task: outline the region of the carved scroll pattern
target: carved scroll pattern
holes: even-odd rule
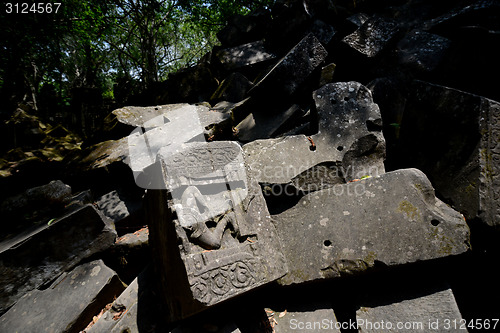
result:
[[[481,107],[481,133],[482,135],[480,151],[481,178],[482,178],[480,189],[480,209],[483,213],[487,223],[491,225],[497,225],[500,215],[500,131],[499,127],[500,121],[500,104],[491,100],[483,99]]]
[[[191,288],[194,298],[202,303],[207,304],[215,303],[234,294],[240,293],[244,290],[253,286],[258,283],[258,279],[256,275],[256,258],[243,261],[237,261],[206,272],[191,279]]]
[[[171,158],[167,165],[171,177],[183,175],[193,177],[197,177],[209,174],[218,169],[222,169],[227,165],[234,161],[240,152],[231,145],[226,146],[228,147],[212,147],[208,146],[197,147],[193,147],[186,151],[174,154]]]

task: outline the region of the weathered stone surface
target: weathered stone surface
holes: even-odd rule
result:
[[[309,304],[306,305],[287,307],[286,311],[277,312],[273,311],[270,316],[270,321],[275,333],[290,333],[300,331],[309,332],[319,332],[323,331],[340,333],[339,324],[332,308],[326,304]]]
[[[336,278],[365,271],[375,266],[394,266],[460,254],[469,250],[469,230],[461,215],[436,198],[431,184],[423,173],[415,169],[405,169],[384,174],[380,176],[346,184],[306,195],[293,207],[278,215],[273,216],[282,244],[283,252],[288,261],[289,273],[278,282],[285,285],[328,278]]]
[[[16,196],[5,199],[0,206],[0,212],[7,215],[19,213],[19,211],[23,211],[25,214],[27,209],[36,209],[42,207],[47,208],[47,206],[60,206],[65,204],[71,195],[71,187],[58,180],[54,180],[48,184],[32,188],[27,190],[23,193]]]
[[[135,231],[125,234],[118,238],[115,243],[103,256],[108,266],[118,273],[120,277],[125,283],[129,283],[135,279],[139,274],[151,261],[151,251],[149,247],[149,229],[145,227]]]
[[[330,25],[321,20],[315,20],[309,29],[309,32],[313,33],[318,40],[324,45],[327,45],[332,39],[335,35],[336,34],[336,30]]]
[[[321,179],[338,179],[343,182],[369,175],[375,176],[384,173],[383,161],[385,152],[385,142],[381,132],[380,112],[377,105],[373,103],[370,91],[357,82],[327,84],[313,93],[319,120],[318,133],[308,137],[301,135],[265,140],[256,140],[244,146],[245,155],[259,182],[275,184],[283,184],[295,181],[303,191],[315,190],[330,186],[329,181]],[[318,167],[326,172],[321,172]]]
[[[248,115],[246,118],[235,127],[236,133],[238,140],[244,142],[267,138],[274,136],[278,129],[287,122],[289,122],[303,115],[304,113],[298,105],[292,105],[291,107],[287,107],[283,112],[261,112],[264,110],[256,110]],[[275,108],[279,110],[279,107]]]
[[[491,226],[500,226],[500,160],[499,153],[500,131],[499,127],[500,117],[500,106],[498,102],[457,90],[416,80],[411,87],[401,124],[400,138],[396,152],[399,163],[395,165],[401,167],[410,165],[418,168],[426,173],[442,196],[469,219],[479,218],[485,223]]]
[[[86,333],[98,333],[105,332],[120,333],[124,332],[137,333],[144,331],[151,331],[164,332],[168,331],[165,326],[166,324],[163,319],[164,315],[162,312],[163,308],[154,294],[155,288],[155,277],[152,266],[148,266],[114,301],[110,309],[103,314],[91,327],[86,330]]]
[[[236,103],[243,100],[245,97],[247,92],[253,87],[253,83],[248,80],[243,74],[237,73],[232,73],[226,78],[222,81],[218,88],[211,97],[211,101],[216,102],[220,101],[224,101]]]
[[[0,276],[0,313],[6,310],[27,292],[39,287],[55,278],[63,272],[72,268],[83,259],[109,248],[115,240],[116,233],[101,214],[91,205],[86,205],[78,210],[29,232],[19,235],[15,238],[2,242],[0,246],[0,268],[2,272]]]
[[[192,105],[185,103],[180,103],[176,104],[172,104],[144,107],[128,106],[117,109],[112,112],[121,123],[131,126],[130,132],[137,127],[151,128],[161,126],[164,124],[159,116],[163,116],[169,121],[174,121],[178,122],[183,112],[188,112],[187,109],[194,109],[196,112],[200,120],[200,124],[204,127],[214,124],[227,119],[225,115],[218,112],[211,111],[210,108],[202,104],[198,105]]]
[[[243,67],[252,65],[263,62],[270,61],[276,58],[274,54],[266,50],[266,48],[263,41],[259,41],[221,50],[216,53],[216,57],[222,65],[225,70],[234,70]]]
[[[156,154],[162,146],[173,146],[190,141],[204,141],[206,136],[211,137],[215,125],[221,125],[230,120],[230,112],[220,112],[205,105],[172,104],[163,106],[141,107],[126,107],[115,110],[117,119],[125,124],[130,125],[130,131],[128,136],[118,140],[111,140],[103,142],[89,148],[77,162],[77,166],[86,170],[93,170],[109,166],[116,162],[123,162],[132,168],[137,185],[143,188],[148,188],[148,177],[143,171],[154,163]]]
[[[227,26],[222,29],[217,33],[217,37],[223,46],[237,46],[249,42],[262,39],[271,21],[271,13],[267,10],[261,9],[246,15],[236,15],[230,19]]]
[[[185,323],[178,326],[171,331],[171,333],[241,333],[240,329],[237,326],[234,322],[228,322],[230,323],[215,325],[217,324],[194,322],[188,322],[190,323]]]
[[[402,119],[407,101],[406,94],[405,83],[393,77],[383,77],[373,80],[366,86],[372,93],[374,102],[379,106],[383,122],[383,132],[386,143],[386,155],[385,166],[387,170],[394,170],[399,168],[394,166],[394,160],[398,158],[397,151],[397,143],[400,137],[401,125]]]
[[[497,26],[498,28],[498,21],[496,18],[500,10],[500,6],[498,2],[494,0],[480,0],[466,5],[462,4],[440,16],[427,21],[424,25],[425,29],[440,30],[446,30],[450,28],[450,26],[458,26],[469,20],[482,15],[482,20],[481,24]]]
[[[352,24],[357,28],[361,27],[370,17],[367,14],[363,13],[357,13],[348,17],[346,20]]]
[[[417,30],[413,30],[403,39],[398,43],[397,50],[399,61],[403,66],[407,66],[413,69],[429,72],[437,68],[439,64],[443,61],[445,55],[451,44],[449,39],[422,31]]]
[[[359,332],[423,332],[427,331],[446,332],[467,332],[467,327],[461,329],[462,317],[451,289],[447,289],[411,299],[406,299],[399,302],[369,307],[362,306],[356,313],[356,321]]]
[[[353,33],[343,38],[342,41],[361,54],[370,58],[377,56],[395,36],[399,29],[397,24],[395,21],[378,18],[371,18],[364,22],[362,26]]]
[[[195,66],[183,69],[174,73],[169,74],[168,79],[166,82],[167,86],[165,90],[167,95],[162,98],[167,103],[199,103],[208,100],[218,86],[218,83],[214,76],[208,63],[202,62]]]
[[[141,213],[143,212],[141,198],[129,194],[121,190],[114,190],[100,197],[96,200],[96,204],[99,210],[108,218],[115,223],[115,225],[118,229],[117,223],[122,224],[124,220],[143,220],[136,215],[142,215]],[[136,225],[144,225],[144,223],[140,224],[141,222],[137,221]],[[130,221],[127,225],[131,225]]]
[[[270,49],[280,54],[284,54],[299,41],[304,35],[304,33],[311,21],[311,20],[304,2],[295,1],[286,5],[282,3],[283,6],[273,13],[273,19],[267,32],[265,37],[266,43]]]
[[[289,96],[294,93],[297,89],[309,76],[324,61],[328,54],[326,50],[314,35],[310,33],[305,37],[281,59],[278,62],[255,86],[250,92],[252,94],[267,94],[271,93],[274,98],[285,96]]]
[[[332,63],[331,63],[323,67],[322,68],[320,77],[320,81],[319,86],[323,86],[329,83],[333,83],[333,77],[335,72],[336,64]]]
[[[138,186],[151,189],[156,188],[155,184],[163,185],[161,179],[157,179],[158,175],[149,175],[147,169],[155,163],[156,155],[161,148],[177,150],[177,146],[190,141],[205,141],[204,133],[205,127],[214,123],[214,117],[218,117],[219,122],[228,119],[231,115],[214,111],[210,111],[205,107],[205,114],[200,115],[199,111],[199,107],[191,106],[186,106],[178,109],[173,110],[167,114],[158,116],[146,122],[143,126],[150,129],[144,131],[139,127],[135,130],[127,137],[128,153],[128,163],[134,173],[134,177]]]
[[[245,164],[240,146],[235,142],[187,143],[174,151],[163,148],[158,154],[167,191],[148,191],[150,212],[149,223],[151,235],[150,241],[158,261],[166,301],[169,308],[169,319],[174,320],[186,317],[203,309],[277,279],[286,273],[285,260],[280,251],[280,245],[259,187]]]
[[[70,272],[60,276],[47,290],[34,290],[28,293],[0,318],[0,331],[5,332],[81,332],[92,319],[93,314],[122,292],[124,287],[117,275],[100,260],[97,260],[77,267]]]

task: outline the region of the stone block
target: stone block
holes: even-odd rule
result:
[[[178,151],[160,150],[158,157],[167,190],[148,192],[150,243],[154,251],[169,312],[169,320],[181,319],[226,300],[273,281],[284,275],[287,270],[284,257],[281,253],[279,241],[260,189],[244,160],[241,148],[236,142],[214,142],[210,143],[194,143],[182,145]]]
[[[192,140],[204,141],[204,137],[213,134],[207,128],[224,123],[230,119],[230,114],[221,112],[203,105],[192,105],[183,103],[144,107],[138,107],[128,106],[112,111],[118,122],[131,126],[127,137],[117,140],[111,140],[103,142],[91,147],[87,153],[79,160],[77,166],[87,170],[93,170],[105,167],[117,162],[123,162],[129,165],[133,172],[137,185],[144,188],[148,188],[148,183],[140,183],[145,176],[143,171],[154,163],[155,157],[159,149],[164,146],[174,146]]]
[[[47,184],[31,188],[21,193],[3,200],[0,205],[0,214],[2,217],[1,227],[4,233],[0,236],[0,242],[10,234],[15,234],[31,228],[45,220],[49,220],[55,215],[57,216],[63,214],[65,206],[72,200],[71,193],[72,191],[70,186],[65,184],[60,180],[53,180]]]
[[[321,65],[326,58],[328,53],[315,36],[311,33],[305,37],[282,58],[277,63],[274,67],[270,69],[264,77],[251,89],[249,93],[270,96],[274,98],[289,96],[295,92],[302,83],[304,83],[314,70]]]
[[[366,271],[374,267],[395,266],[460,254],[469,251],[469,230],[462,216],[435,197],[431,183],[423,173],[415,169],[404,169],[359,181],[350,183],[311,193],[301,198],[295,206],[272,218],[276,225],[281,241],[284,254],[288,262],[289,273],[278,281],[282,284],[286,285],[347,276]]]
[[[153,268],[150,264],[137,278],[135,278],[129,285],[114,301],[109,309],[103,313],[101,317],[91,326],[87,328],[86,333],[98,333],[105,332],[120,333],[124,332],[137,333],[144,331],[151,331],[155,330],[163,332],[167,331],[166,324],[164,321],[163,307],[155,295],[155,290],[156,283],[154,279]]]
[[[266,112],[268,110],[256,110],[251,113],[235,127],[236,135],[239,141],[246,142],[252,141],[258,139],[262,139],[271,137],[275,135],[279,128],[288,122],[298,118],[304,114],[302,110],[299,106],[295,104],[289,107],[281,108],[284,111]],[[276,109],[281,109],[278,105]]]
[[[290,333],[299,331],[308,332],[319,332],[323,331],[340,333],[340,327],[334,312],[330,305],[322,304],[313,304],[309,303],[298,306],[287,307],[286,311],[268,311],[269,320],[273,328],[275,333]]]
[[[422,31],[417,30],[413,30],[404,37],[397,45],[397,51],[399,62],[402,65],[418,71],[430,72],[437,68],[444,59],[446,52],[450,47],[451,43],[449,39]]]
[[[248,80],[243,74],[237,73],[232,73],[222,81],[218,88],[214,93],[211,98],[211,102],[225,101],[235,103],[241,101],[246,97],[246,93],[253,87],[253,83]]]
[[[81,332],[92,319],[93,314],[122,292],[124,287],[117,275],[100,260],[78,266],[70,272],[63,274],[45,290],[32,290],[23,297],[0,318],[0,332],[46,332],[50,333],[63,332]]]
[[[218,51],[215,56],[226,71],[234,70],[259,63],[271,61],[277,57],[274,54],[268,51],[265,46],[263,41],[258,41]]]
[[[375,176],[384,173],[385,142],[380,127],[381,123],[380,112],[377,105],[373,101],[369,90],[357,82],[329,83],[313,93],[318,118],[317,133],[309,137],[300,135],[264,140],[258,140],[248,143],[243,147],[247,161],[255,172],[255,176],[260,183],[279,184],[286,184],[291,182],[298,190],[308,192],[369,175]]]
[[[146,226],[141,229],[125,234],[118,238],[113,246],[106,253],[103,258],[110,267],[118,273],[124,283],[129,283],[135,279],[141,271],[145,268],[147,264],[151,262],[151,250],[149,246],[149,230]]]
[[[5,311],[25,294],[30,291],[40,287],[54,279],[63,272],[72,268],[82,260],[107,249],[113,244],[116,237],[116,233],[110,224],[93,205],[87,205],[65,216],[50,222],[28,233],[21,234],[17,237],[5,242],[0,245],[0,269],[2,273],[0,277],[0,313]]]
[[[369,58],[377,56],[393,39],[399,30],[398,25],[395,21],[378,18],[370,18],[363,23],[356,31],[341,40],[360,54]]]
[[[203,104],[196,105],[192,105],[185,103],[179,103],[177,104],[171,104],[143,107],[131,106],[127,106],[114,110],[112,113],[119,122],[130,126],[130,132],[137,127],[143,127],[148,129],[158,127],[164,125],[164,123],[174,121],[179,122],[182,114],[194,110],[199,118],[200,124],[204,127],[217,123],[226,119],[225,115],[218,112],[211,111],[210,108]],[[165,118],[164,120],[161,116]]]
[[[333,77],[335,72],[336,64],[332,63],[331,63],[323,67],[322,67],[322,68],[320,76],[319,86],[323,86],[329,83],[330,83],[334,82]]]
[[[359,332],[426,332],[434,331],[439,332],[467,332],[467,327],[461,328],[463,322],[462,317],[451,289],[447,289],[434,292],[425,295],[388,304],[368,307],[362,306],[356,312],[356,321]]]
[[[156,188],[157,184],[162,185],[161,175],[154,168],[156,156],[160,149],[169,149],[174,151],[181,145],[190,141],[197,141],[204,142],[205,138],[204,133],[207,126],[229,119],[230,115],[214,111],[210,111],[207,107],[201,107],[192,105],[188,105],[171,111],[167,113],[151,119],[143,124],[146,129],[144,132],[141,127],[137,127],[127,138],[128,156],[127,162],[134,173],[134,177],[137,185],[143,188],[150,189]]]
[[[492,100],[450,88],[415,80],[411,86],[401,123],[400,135],[396,151],[398,162],[396,166],[412,165],[422,170],[433,183],[438,193],[450,204],[465,215],[467,219],[479,218],[487,225],[499,227],[500,223],[500,131],[499,127],[500,117],[500,104]]]

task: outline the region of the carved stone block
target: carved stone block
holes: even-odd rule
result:
[[[288,262],[289,273],[278,281],[282,284],[287,285],[341,277],[361,273],[375,267],[394,266],[435,259],[463,253],[469,250],[469,230],[462,216],[435,197],[432,185],[423,173],[415,169],[403,169],[367,179],[311,193],[305,196],[293,207],[273,217],[281,239],[284,253]]]
[[[149,192],[148,205],[151,243],[156,255],[171,321],[180,319],[279,278],[288,272],[277,235],[258,184],[253,178],[244,160],[241,147],[235,142],[215,142],[211,143],[190,143],[182,145],[175,151],[164,149],[160,150],[158,157],[167,190]]]
[[[436,190],[445,200],[471,220],[479,218],[485,224],[499,228],[500,221],[500,103],[489,99],[450,88],[421,81],[413,81],[402,118],[399,138],[395,143],[395,167],[402,167],[409,165],[415,166],[424,172],[435,186]]]
[[[398,25],[395,21],[378,18],[371,18],[366,21],[353,33],[345,37],[342,41],[361,54],[369,58],[377,56],[388,45],[391,40],[393,40],[399,30]]]
[[[369,90],[358,82],[339,82],[325,85],[313,93],[318,119],[318,133],[311,136],[297,135],[275,139],[257,140],[244,145],[244,150],[247,160],[255,171],[258,182],[274,184],[283,184],[291,182],[297,189],[308,192],[369,175],[375,176],[384,173],[385,141],[381,131],[381,120],[379,108],[373,101]]]

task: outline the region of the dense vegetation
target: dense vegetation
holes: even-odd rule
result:
[[[114,92],[117,86],[129,86],[128,90],[143,91],[167,78],[168,74],[186,66],[194,65],[199,58],[217,43],[216,34],[232,15],[248,13],[260,6],[269,6],[274,0],[92,0],[50,0],[54,5],[51,13],[34,13],[39,10],[29,2],[27,13],[18,13],[6,4],[2,5],[0,13],[0,103],[1,118],[5,120],[20,103],[53,119],[60,113],[70,112],[79,90],[91,91],[95,99],[101,104],[115,101]],[[57,9],[55,2],[62,3]]]

